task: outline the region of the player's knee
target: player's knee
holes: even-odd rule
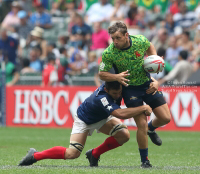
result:
[[[75,159],[79,157],[80,156],[80,152],[78,151],[77,151],[74,153],[73,154],[71,157],[71,159]]]
[[[120,145],[122,145],[127,142],[130,138],[130,134],[128,130],[126,129],[122,129],[121,131],[117,132],[114,136],[114,137]]]
[[[163,120],[164,123],[167,124],[171,121],[171,116],[169,115],[168,117],[168,115],[164,117]]]
[[[66,148],[65,159],[75,159],[79,157],[81,153],[77,150],[70,148],[68,148],[67,150]]]
[[[124,129],[123,132],[124,132],[123,135],[123,143],[124,143],[128,142],[130,138],[130,134],[128,130],[126,129]]]
[[[114,136],[114,137],[118,142],[120,145],[121,145],[127,142],[130,138],[130,134],[127,128],[127,126],[121,123],[122,124],[115,125],[111,130],[109,134],[112,136]]]
[[[136,123],[138,128],[138,130],[148,131],[148,124],[146,120],[140,120],[140,121]]]
[[[84,147],[83,145],[78,142],[74,141],[70,141],[69,151],[68,151],[67,155],[67,159],[74,159],[79,157]]]

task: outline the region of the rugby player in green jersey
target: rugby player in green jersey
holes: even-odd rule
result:
[[[102,57],[102,61],[100,65],[100,70],[99,75],[101,80],[108,81],[116,81],[120,82],[123,86],[122,96],[127,107],[137,107],[143,105],[143,101],[144,102],[149,105],[152,109],[156,117],[148,123],[144,113],[134,118],[135,121],[138,128],[137,133],[137,140],[142,163],[140,167],[147,168],[152,167],[148,158],[148,134],[153,143],[159,146],[163,143],[155,131],[155,129],[161,126],[165,125],[170,122],[171,116],[168,106],[165,100],[161,91],[158,91],[158,82],[154,79],[143,69],[144,55],[147,54],[148,56],[153,55],[157,55],[156,50],[152,43],[149,42],[148,39],[141,35],[135,35],[133,36],[128,34],[126,25],[121,22],[117,22],[109,27],[108,31],[113,41],[113,43],[103,52]],[[116,74],[112,74],[108,72],[112,67],[115,69]]]

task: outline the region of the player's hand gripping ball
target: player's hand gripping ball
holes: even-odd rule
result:
[[[146,72],[151,73],[157,73],[162,72],[165,66],[165,63],[162,57],[156,55],[152,55],[145,58],[147,59],[144,59],[144,62],[143,67]]]

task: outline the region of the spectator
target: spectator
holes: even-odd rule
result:
[[[91,52],[89,52],[88,57],[88,73],[93,76],[94,76],[94,81],[96,86],[98,87],[102,84],[101,83],[98,73],[98,66],[96,53],[93,51]]]
[[[191,11],[187,11],[187,7],[184,1],[180,3],[179,6],[180,12],[175,14],[173,17],[173,19],[175,23],[176,26],[179,26],[183,28],[181,29],[188,29],[193,28],[191,27],[195,24],[196,20],[196,17],[195,12]]]
[[[200,21],[200,2],[195,10],[196,17],[198,20],[199,23]]]
[[[174,69],[171,70],[169,74],[159,81],[159,83],[160,85],[166,82],[166,81],[172,81],[173,79],[173,83],[176,84],[184,83],[190,76],[193,72],[193,67],[187,60],[188,56],[188,52],[184,50],[180,52],[179,57],[179,62],[175,65]],[[169,83],[172,84],[171,82]]]
[[[107,30],[102,29],[102,23],[100,22],[95,22],[93,25],[94,31],[91,38],[92,38],[92,41],[91,50],[96,50],[98,53],[98,49],[101,53],[106,47],[107,49],[107,47],[111,41],[109,34],[107,31]]]
[[[16,26],[15,27],[18,33],[20,39],[26,39],[30,33],[31,30],[33,30],[33,25],[32,25],[27,21],[27,17],[28,17],[26,12],[22,10],[20,11],[19,11],[17,15],[18,15],[18,17],[20,20],[20,24]]]
[[[61,47],[59,50],[60,54],[60,58],[66,58],[67,59],[68,58],[67,49],[65,47]]]
[[[40,51],[38,48],[33,48],[30,52],[30,66],[35,72],[39,72],[42,71],[42,65],[39,57]]]
[[[166,51],[166,61],[168,61],[172,67],[174,67],[178,61],[178,57],[180,52],[182,49],[181,47],[177,45],[177,40],[175,36],[171,36],[169,39],[169,46]]]
[[[69,35],[67,32],[66,34],[62,34],[58,36],[58,40],[57,44],[58,48],[64,47],[64,48],[68,49],[69,45],[68,44],[69,39]]]
[[[28,39],[27,37],[27,46],[32,47],[30,48],[36,47],[42,50],[42,53],[40,57],[43,61],[47,56],[47,44],[46,40],[44,40],[42,36],[43,34],[43,29],[42,29],[39,27],[35,27],[34,30],[31,31],[31,35]]]
[[[16,84],[19,79],[19,74],[17,70],[15,65],[11,62],[9,61],[8,56],[6,53],[0,50],[0,57],[3,57],[4,60],[6,65],[5,67],[6,75],[6,85],[8,86],[12,86]]]
[[[157,50],[159,49],[157,48],[164,47],[162,48],[167,49],[168,47],[168,34],[166,29],[165,28],[161,28],[160,30],[159,28],[158,34],[159,35],[157,35],[152,39],[152,43],[156,49]]]
[[[32,12],[32,0],[20,0],[20,4],[23,10],[26,11],[28,17],[29,16],[30,16]]]
[[[75,25],[72,28],[72,32],[71,32],[72,34],[70,38],[71,42],[71,46],[76,47],[77,47],[80,42],[86,43],[89,44],[90,42],[92,31],[91,27],[84,23],[84,21],[81,15],[77,14],[76,15]]]
[[[180,46],[184,49],[182,50],[192,51],[194,49],[193,44],[192,40],[191,42],[190,39],[190,35],[189,31],[184,31],[177,43],[179,47]]]
[[[110,18],[112,14],[113,8],[113,7],[109,2],[108,4],[108,0],[98,0],[101,2],[94,3],[89,9],[86,14],[86,22],[90,24],[94,22],[104,22],[109,21]]]
[[[88,72],[93,75],[98,74],[98,66],[96,53],[93,51],[92,51],[88,53]]]
[[[71,33],[72,31],[72,27],[75,25],[76,17],[78,14],[74,11],[73,10],[70,14],[70,18],[68,26],[68,32]]]
[[[162,7],[159,5],[157,4],[156,3],[151,11],[148,11],[148,19],[152,21],[156,21],[159,22],[163,20],[164,19],[166,14],[162,13]]]
[[[56,59],[54,54],[52,52],[50,55],[49,53],[47,60],[48,58],[48,62],[44,69],[42,73],[42,84],[40,85],[45,86],[51,86],[56,82],[58,81],[58,77],[57,73],[55,69],[55,61]]]
[[[137,8],[131,8],[128,12],[128,16],[125,21],[125,22],[127,26],[127,28],[132,29],[136,28],[137,30],[139,28],[138,24],[137,15]]]
[[[11,37],[7,35],[7,30],[5,28],[1,28],[0,32],[1,36],[0,41],[0,49],[3,50],[3,55],[4,53],[7,54],[8,58],[8,61],[14,64],[16,64],[16,53],[18,46],[18,41]]]
[[[54,3],[52,5],[52,13],[66,12],[66,11],[75,9],[75,0],[69,0],[71,1],[67,0],[54,0]]]
[[[198,24],[197,29],[195,33],[194,42],[194,50],[192,52],[192,58],[191,56],[190,61],[195,61],[200,62],[200,24],[199,26]]]
[[[146,36],[149,41],[153,41],[151,40],[156,36],[158,31],[157,32],[156,23],[153,21],[149,21],[147,26],[149,27],[146,29],[146,34],[147,32]]]
[[[175,15],[176,14],[180,12],[180,8],[179,4],[184,0],[173,0],[173,2],[170,7],[169,9],[171,14]]]
[[[54,54],[56,58],[60,58],[60,53],[58,49],[56,48],[56,44],[52,42],[50,42],[48,43],[47,52],[50,53],[54,53]]]
[[[84,50],[84,43],[79,43],[78,46],[78,48],[74,50],[77,50],[81,56],[84,61],[87,61],[87,51]]]
[[[48,56],[48,62],[44,69],[42,74],[43,78],[42,82],[42,86],[63,86],[64,78],[64,77],[66,73],[66,69],[68,65],[68,62],[66,58],[62,57],[60,59],[56,59],[55,55],[52,53],[51,52]]]
[[[42,4],[41,3],[37,3],[36,6],[36,12],[33,13],[30,18],[30,22],[34,25],[45,29],[52,28],[51,16],[48,13],[44,12],[44,8]]]
[[[173,20],[173,15],[170,13],[169,12],[166,16],[166,19],[165,26],[164,26],[167,30],[169,34],[169,35],[173,35],[174,33],[175,24]]]
[[[68,61],[67,57],[60,57],[60,59],[57,59],[56,62],[56,68],[58,76],[58,83],[57,81],[56,85],[60,85],[59,86],[64,84],[66,72],[66,68],[67,69],[69,64]],[[64,53],[65,56],[67,56],[67,53]]]
[[[48,10],[49,8],[49,0],[31,0],[34,2],[32,3],[34,7],[38,5],[38,4],[42,4],[42,6],[45,7],[43,8]],[[50,0],[50,2],[51,2],[51,1]]]
[[[69,74],[74,75],[78,75],[82,74],[82,71],[87,68],[87,63],[88,62],[84,61],[79,52],[76,52],[75,57],[74,55],[75,59],[73,63],[72,61],[69,66],[70,69],[68,71]]]
[[[23,58],[22,61],[22,68],[20,72],[21,74],[34,73],[35,72],[30,66],[30,60],[26,58]]]
[[[114,2],[114,6],[111,17],[109,18],[113,21],[115,21],[122,20],[127,17],[128,12],[129,8],[130,7],[126,4],[126,0],[115,0]]]
[[[13,26],[15,25],[19,25],[20,23],[20,19],[19,21],[18,15],[17,15],[21,7],[19,2],[15,1],[12,2],[12,7],[11,12],[7,14],[3,21],[1,26],[4,28],[8,29]]]
[[[141,6],[141,7],[138,8],[137,21],[138,19],[138,25],[140,29],[145,29],[148,23],[149,19],[148,14],[147,16],[147,12],[145,8]]]

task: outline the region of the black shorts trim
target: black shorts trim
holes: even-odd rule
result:
[[[143,105],[143,101],[137,101],[135,102],[134,102],[127,104],[126,105],[127,108],[134,107],[138,107]]]
[[[159,97],[155,99],[148,103],[145,104],[148,104],[152,109],[152,110],[162,105],[166,104],[166,102],[163,96]]]

